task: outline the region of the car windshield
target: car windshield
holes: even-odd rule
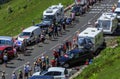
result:
[[[85,43],[85,39],[83,38],[78,38],[78,42],[79,46],[83,46]]]
[[[50,76],[60,76],[61,74],[61,72],[57,71],[51,71],[46,73],[43,75]]]
[[[110,28],[111,22],[107,20],[99,20],[98,23],[100,28],[103,28],[103,30],[109,30]]]
[[[45,21],[53,20],[54,18],[54,16],[52,15],[45,15],[44,18]]]
[[[0,40],[0,45],[12,45],[12,41],[8,40]]]
[[[23,32],[19,35],[22,36],[30,36],[30,32]]]
[[[66,55],[68,56],[66,57],[73,58],[74,54],[69,51],[69,53],[68,51]]]

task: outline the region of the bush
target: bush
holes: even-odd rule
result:
[[[13,11],[12,7],[8,6],[7,10],[9,15],[11,13],[13,12]]]

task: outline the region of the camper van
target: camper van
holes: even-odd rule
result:
[[[60,22],[60,21],[64,16],[64,11],[63,4],[62,6],[60,2],[58,5],[53,5],[47,9],[43,12],[43,21],[51,21],[51,20],[56,22]]]
[[[30,26],[32,27],[29,27],[23,30],[22,33],[20,33],[17,40],[23,41],[27,40],[26,41],[27,44],[31,44],[32,42],[36,42],[34,41],[40,37],[40,32],[41,34],[40,29],[41,28],[34,26]]]
[[[90,27],[88,27],[88,28],[84,30],[84,31],[79,34],[78,39],[78,46],[79,48],[83,48],[88,50],[92,52],[93,53],[94,53],[98,50],[96,49],[102,48],[102,46],[104,43],[103,30],[98,28]]]
[[[116,17],[117,17],[116,13],[104,13],[99,17],[101,18],[98,18],[97,22],[97,26],[98,28],[102,28],[105,35],[106,34],[113,34],[117,27],[118,22]]]

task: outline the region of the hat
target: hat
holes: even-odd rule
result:
[[[19,69],[19,73],[20,72],[23,70]]]
[[[30,62],[27,62],[27,64],[30,64]]]

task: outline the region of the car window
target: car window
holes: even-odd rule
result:
[[[53,76],[57,76],[61,75],[61,72],[55,72],[54,71]]]
[[[53,74],[53,72],[48,72],[43,75],[52,76]]]
[[[74,58],[79,58],[79,53],[75,54],[74,53]]]
[[[68,70],[66,68],[64,72],[65,75],[68,74]]]
[[[12,49],[12,47],[7,47],[6,49],[7,51],[11,51]]]

